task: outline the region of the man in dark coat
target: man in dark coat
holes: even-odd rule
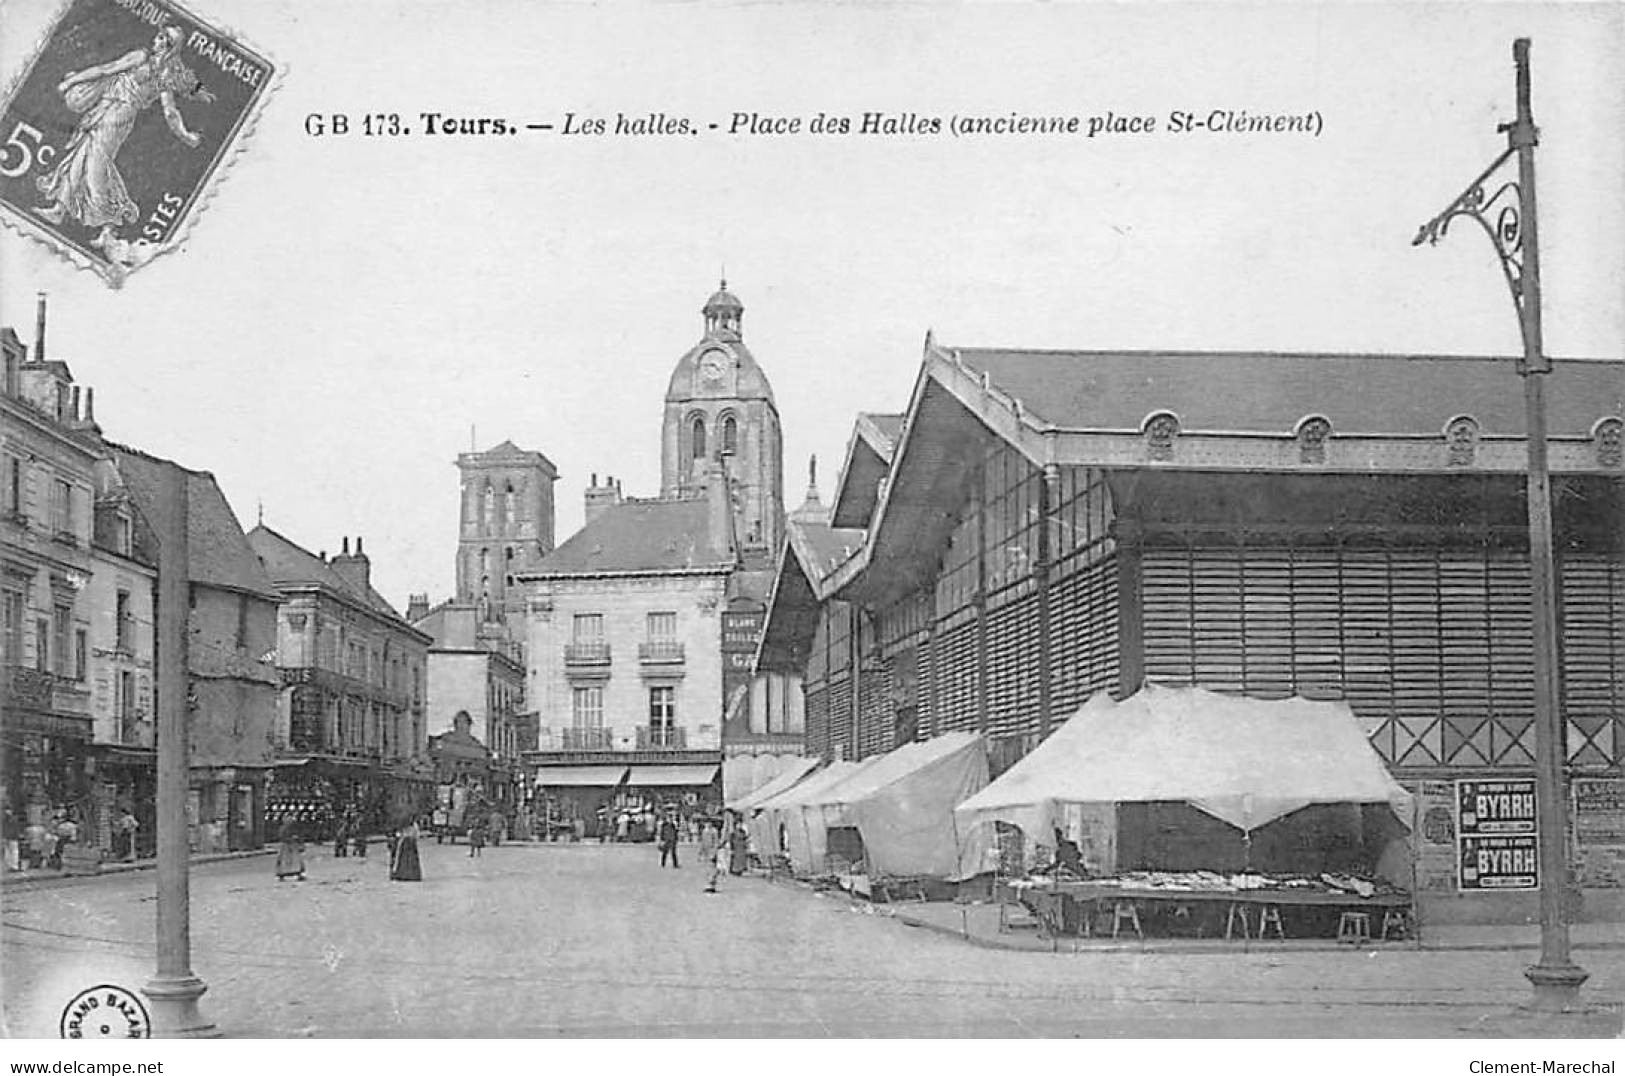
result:
[[[669,856],[672,868],[679,868],[678,855],[678,829],[675,818],[671,814],[667,814],[661,820],[658,827],[658,841],[661,853],[661,867],[664,868]]]

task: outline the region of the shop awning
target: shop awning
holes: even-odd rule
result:
[[[617,787],[626,777],[627,769],[626,765],[584,765],[561,767],[544,767],[537,772],[536,787],[550,788],[567,787]]]
[[[628,780],[628,786],[641,788],[706,786],[714,782],[720,767],[717,763],[682,765],[640,765],[632,767]]]

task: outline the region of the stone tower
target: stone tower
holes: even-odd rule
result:
[[[726,281],[703,305],[704,336],[676,363],[665,398],[662,443],[662,497],[699,494],[713,461],[720,461],[729,483],[737,536],[746,565],[769,564],[783,537],[782,431],[770,383],[742,339],[743,304],[726,289]]]
[[[558,477],[555,466],[540,452],[522,450],[508,440],[487,451],[460,454],[456,462],[461,476],[460,522],[456,577],[456,601],[480,605],[483,619],[504,622],[514,613],[516,623],[522,623],[524,604],[523,588],[514,577],[554,549],[554,483]]]

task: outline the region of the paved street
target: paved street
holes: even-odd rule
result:
[[[470,859],[467,847],[426,843],[423,884],[389,883],[381,846],[367,859],[338,859],[314,850],[307,882],[276,882],[268,856],[201,865],[193,870],[193,966],[211,986],[202,1005],[229,1036],[793,1035],[798,1036],[1448,1036],[1472,1033],[1525,999],[1528,951],[1422,952],[1406,949],[1197,953],[1027,953],[978,948],[786,883],[730,878],[721,894],[707,896],[691,845],[681,871],[661,870],[652,846],[505,845]],[[83,987],[104,981],[139,986],[150,973],[154,874],[144,872],[5,889],[3,947],[6,1032],[15,1036],[53,1036],[62,1004]],[[1610,949],[1582,953],[1597,997],[1625,995],[1625,951]]]

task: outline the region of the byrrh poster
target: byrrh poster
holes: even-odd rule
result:
[[[15,1042],[187,1026],[271,1042],[238,1065],[330,1038],[453,1040],[472,1054],[359,1048],[345,1062],[444,1067],[484,1061],[467,1039],[521,1040],[519,1065],[602,1064],[535,1039],[929,1039],[1442,1038],[1481,1033],[1529,994],[1530,923],[1445,921],[1452,843],[1468,890],[1533,887],[1534,815],[1521,806],[1533,760],[1523,321],[1537,289],[1564,593],[1570,746],[1586,774],[1619,773],[1620,476],[1625,473],[1625,18],[1616,4],[584,3],[567,0],[0,0],[0,647],[6,859],[0,913],[0,1029]],[[1078,788],[969,826],[959,805],[1037,758],[1073,717],[1155,688],[1176,699],[1312,700],[1326,737],[1215,736],[1256,786],[1179,785],[1218,759],[1126,734],[1106,739],[1135,824]],[[705,1067],[852,1066],[850,1049],[751,1048],[684,1057]],[[1576,955],[1601,998],[1625,991],[1604,923],[1575,923]],[[1427,788],[1422,938],[1411,932],[1410,816],[1395,783]],[[1590,784],[1578,798],[1587,841],[1617,831],[1615,804]],[[868,1042],[859,1065],[919,1065],[917,1048]],[[160,844],[189,864],[188,888],[158,886]],[[1337,947],[1342,915],[1367,915],[1372,943]],[[1528,115],[1520,126],[1515,42],[1527,41]],[[1085,886],[1130,884],[1122,909]],[[178,812],[158,790],[185,766]]]

